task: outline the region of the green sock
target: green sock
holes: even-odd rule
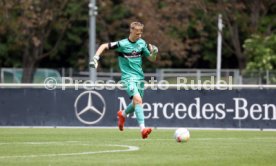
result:
[[[133,105],[132,101],[127,107],[125,110],[125,113],[126,115],[134,112],[135,110],[133,106]]]
[[[138,104],[136,104],[135,109],[135,113],[137,121],[139,125],[144,124],[144,114],[142,106]]]

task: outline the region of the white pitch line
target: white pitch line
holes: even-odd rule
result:
[[[10,156],[0,156],[0,159],[13,158],[27,158],[44,157],[49,157],[66,156],[70,156],[83,155],[98,154],[107,153],[111,153],[126,152],[135,151],[139,150],[139,147],[135,146],[123,145],[107,145],[105,146],[122,147],[126,148],[128,149],[120,150],[111,150],[95,151],[86,152],[70,153],[66,153],[54,154],[50,154],[34,155],[26,155]]]
[[[61,145],[61,146],[70,144],[71,145],[83,145],[88,146],[92,145],[90,146],[94,146],[96,145],[86,143],[82,143],[79,141],[65,141],[63,142],[7,142],[9,143],[4,142],[0,142],[0,146],[3,145],[8,145],[12,144],[12,145],[16,144],[21,145]]]
[[[209,141],[216,140],[240,140],[243,138],[231,137],[228,137],[224,138],[191,138],[191,140],[203,141],[208,140],[206,141],[211,140]],[[166,138],[162,139],[163,138],[159,139],[149,139],[145,140],[139,139],[128,139],[125,141],[172,141],[174,140],[173,136],[171,139]],[[253,138],[248,138],[245,140],[275,140],[276,138],[274,137],[257,137]]]

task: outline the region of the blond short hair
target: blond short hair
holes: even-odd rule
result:
[[[140,22],[132,22],[130,25],[130,29],[132,29],[136,27],[142,27],[143,29],[144,26],[145,25]]]

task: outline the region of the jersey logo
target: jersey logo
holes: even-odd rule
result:
[[[125,58],[134,58],[141,57],[141,53],[143,52],[139,52],[133,51],[130,53],[126,53],[118,54],[121,56]]]
[[[134,56],[140,56],[140,53],[136,52],[137,51],[132,51],[131,55]]]

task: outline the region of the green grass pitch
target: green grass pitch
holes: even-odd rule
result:
[[[276,131],[241,131],[219,130],[190,130],[191,138],[188,143],[177,143],[172,137],[175,130],[154,129],[148,140],[142,140],[138,129],[126,129],[122,133],[116,129],[78,128],[0,128],[0,166],[24,165],[33,166],[44,165],[50,166],[93,165],[97,166],[104,165],[125,165],[129,166],[136,165],[138,166],[143,165],[147,166],[158,165],[170,166],[177,165],[181,166],[190,165],[206,166],[210,165],[241,165],[260,166],[276,165]]]

